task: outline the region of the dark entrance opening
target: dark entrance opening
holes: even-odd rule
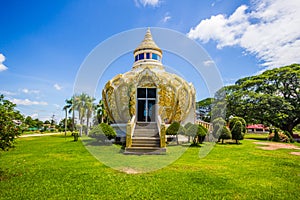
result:
[[[156,88],[138,88],[137,91],[137,121],[142,122],[155,122],[156,120],[156,106],[155,108],[156,100]]]

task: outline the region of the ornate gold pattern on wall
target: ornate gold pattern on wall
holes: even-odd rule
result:
[[[152,67],[145,67],[133,70],[122,75],[118,75],[109,82],[106,85],[103,91],[105,104],[107,110],[112,121],[119,123],[126,123],[132,116],[136,114],[136,92],[137,88],[157,88],[157,97],[158,113],[165,122],[170,123],[174,121],[182,122],[193,107],[193,102],[195,94],[194,87],[179,76],[167,72],[163,70],[158,70]]]

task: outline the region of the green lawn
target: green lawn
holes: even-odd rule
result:
[[[255,140],[244,140],[241,145],[228,144],[224,145],[216,145],[208,155],[200,160],[199,155],[199,148],[188,148],[178,160],[164,168],[146,173],[136,174],[127,174],[111,168],[101,163],[89,153],[81,142],[73,142],[71,137],[56,136],[50,136],[22,138],[17,140],[16,148],[0,154],[0,199],[299,199],[300,193],[300,156],[290,155],[289,152],[297,150],[284,150],[268,151],[256,148]],[[136,156],[117,155],[121,158],[136,160]],[[159,155],[152,159],[166,159],[172,155]],[[169,147],[169,152],[176,152],[182,147]],[[147,156],[138,156],[143,159],[147,160]],[[118,146],[112,147],[120,150]]]

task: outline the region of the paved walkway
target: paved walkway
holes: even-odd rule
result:
[[[55,132],[57,133],[51,133],[37,134],[25,134],[18,137],[23,138],[28,137],[43,136],[47,136],[61,134],[63,133],[59,133]]]

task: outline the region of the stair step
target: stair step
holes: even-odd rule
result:
[[[130,146],[132,147],[154,147],[159,148],[160,146],[159,142],[158,144],[154,143],[155,144],[147,143],[148,144],[144,143],[135,143]]]
[[[155,123],[144,123],[138,122],[140,123],[136,123],[136,129],[157,129],[157,124]]]
[[[124,154],[143,155],[144,154],[165,154],[166,152],[166,148],[152,147],[129,147],[125,148],[125,150]]]

